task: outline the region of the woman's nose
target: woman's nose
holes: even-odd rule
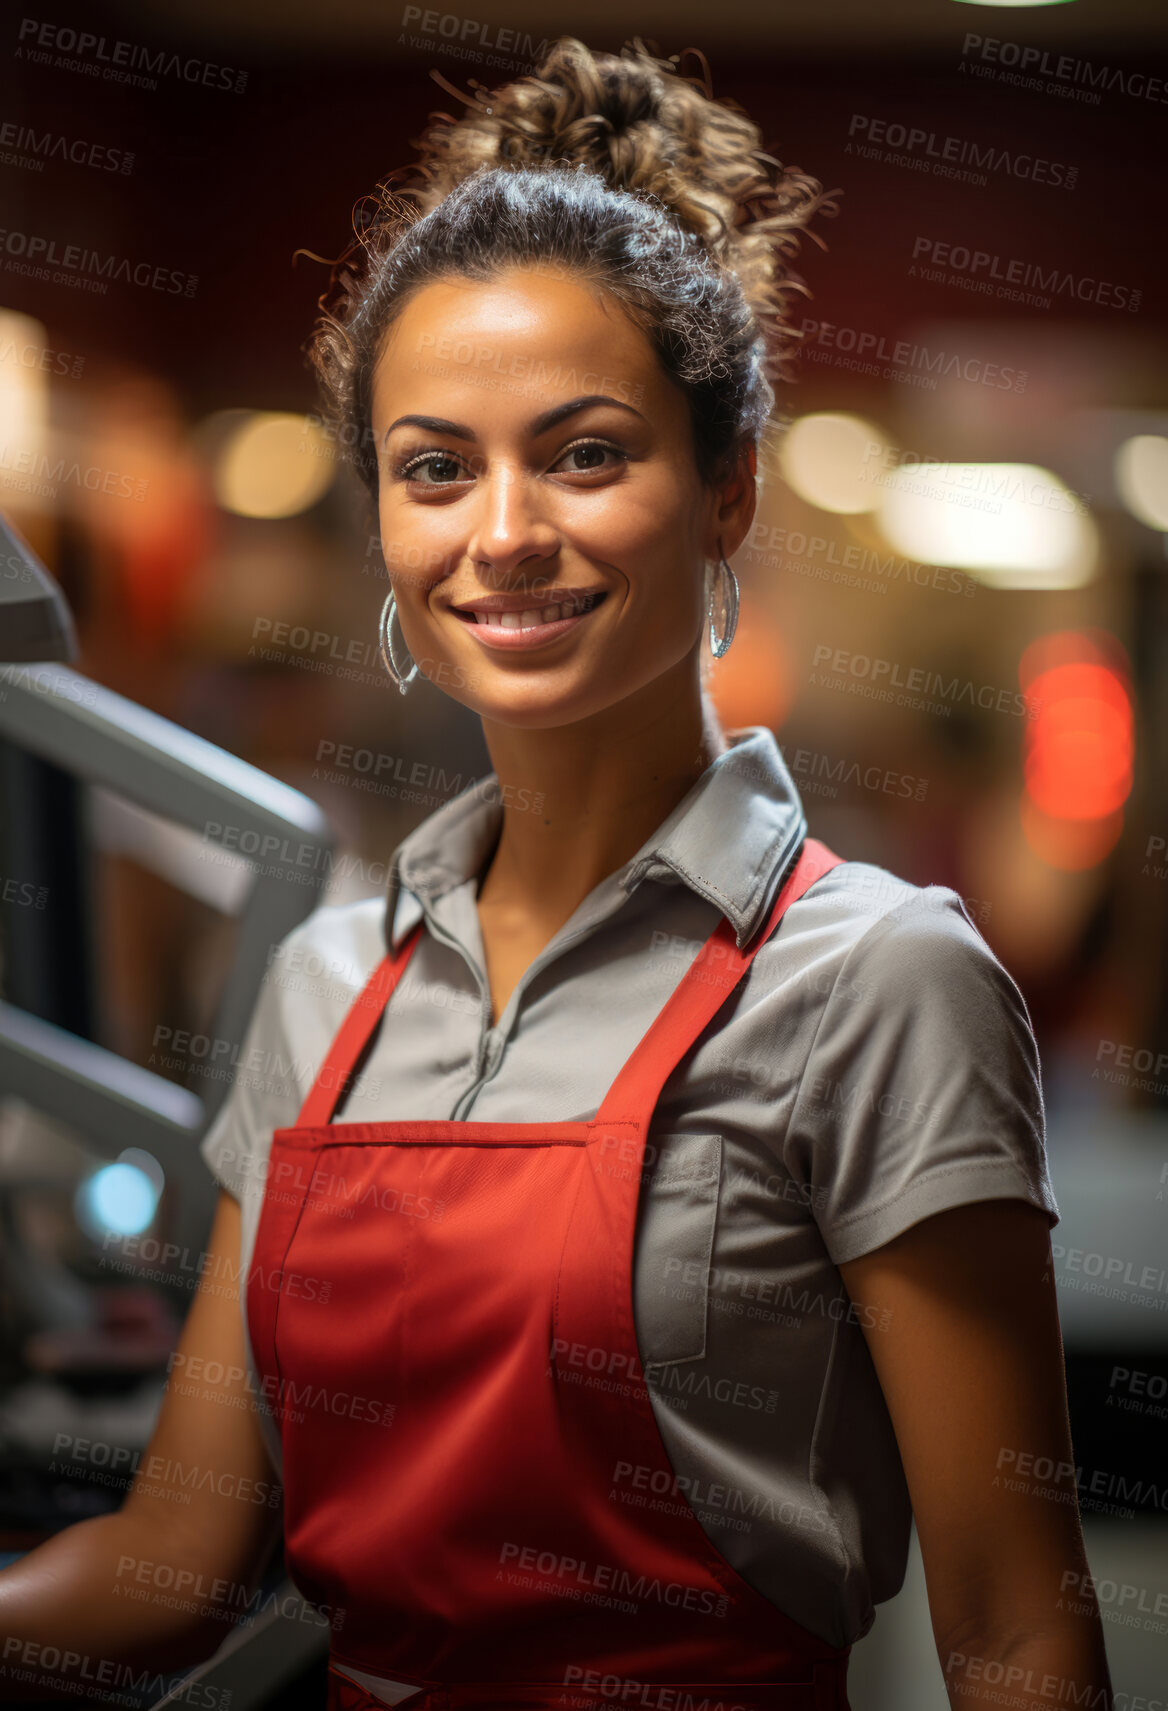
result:
[[[506,571],[534,553],[544,557],[558,546],[558,538],[546,514],[537,482],[527,471],[511,465],[496,465],[485,470],[479,479],[476,515],[471,538],[467,543],[469,556],[480,564],[485,563]]]

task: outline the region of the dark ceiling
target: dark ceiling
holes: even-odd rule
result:
[[[167,375],[193,412],[234,404],[303,409],[313,390],[300,355],[325,271],[297,249],[332,257],[348,240],[352,206],[390,168],[405,163],[429,112],[461,110],[445,84],[504,83],[527,68],[487,50],[502,30],[541,41],[550,30],[548,7],[525,0],[473,0],[466,16],[436,10],[425,38],[404,0],[128,0],[109,6],[89,1],[55,14],[61,25],[154,49],[173,48],[247,73],[241,93],[164,77],[155,89],[123,88],[60,62],[8,61],[3,119],[134,153],[128,175],[49,161],[41,173],[0,165],[7,226],[199,277],[192,297],[112,284],[105,296],[0,272],[0,302],[43,319],[59,346]],[[1168,102],[1132,90],[1168,87],[1168,7],[1163,0],[1089,0],[1019,10],[941,0],[779,0],[767,5],[728,0],[705,9],[671,0],[592,0],[556,8],[554,34],[577,32],[593,47],[614,50],[635,31],[669,54],[697,44],[708,56],[715,95],[737,99],[757,120],[769,150],[845,191],[838,220],[821,226],[829,252],[804,244],[802,264],[819,318],[889,331],[938,315],[1001,320],[1012,312],[991,300],[918,282],[907,265],[920,234],[1106,276],[1143,291],[1138,317],[1093,310],[1020,311],[1039,337],[1067,313],[1117,339],[1165,329],[1163,168]],[[860,157],[850,143],[858,116],[1037,154],[1078,170],[1072,193],[997,174],[981,189]],[[971,33],[1074,58],[1127,79],[1089,105],[999,78],[973,78],[963,46]]]

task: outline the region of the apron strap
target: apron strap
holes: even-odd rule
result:
[[[794,869],[777,895],[765,927],[757,932],[749,949],[739,950],[732,925],[724,916],[686,971],[679,984],[618,1073],[596,1115],[597,1124],[649,1119],[666,1081],[746,973],[757,951],[770,938],[788,907],[843,859],[815,839],[806,838]]]
[[[296,1127],[315,1127],[329,1124],[349,1077],[377,1026],[390,997],[419,941],[423,922],[419,921],[395,954],[387,955],[374,969],[364,989],[352,1003],[321,1067],[296,1121]]]

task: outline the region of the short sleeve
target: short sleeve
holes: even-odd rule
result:
[[[261,1194],[273,1130],[294,1124],[301,1105],[301,1096],[282,1020],[278,977],[271,968],[262,982],[236,1063],[231,1090],[200,1143],[200,1151],[216,1180],[238,1200]]]
[[[793,1171],[811,1184],[810,1200],[832,1261],[838,1264],[880,1247],[918,1221],[961,1204],[991,1199],[1020,1198],[1043,1210],[1053,1227],[1059,1217],[1048,1173],[1039,1057],[1026,1006],[1019,988],[970,921],[955,891],[929,886],[883,917],[852,946],[829,993],[802,1076],[787,1138]]]

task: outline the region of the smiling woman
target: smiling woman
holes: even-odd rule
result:
[[[738,591],[730,563],[755,515],[757,456],[791,340],[782,317],[794,237],[828,200],[817,182],[764,154],[750,118],[636,43],[611,57],[564,38],[539,69],[426,134],[415,187],[383,191],[327,293],[311,350],[333,413],[377,508],[389,584],[381,645],[399,688],[423,676],[480,716],[494,771],[426,819],[394,852],[386,898],[318,910],[281,945],[276,968],[318,957],[335,982],[269,981],[253,1015],[242,1061],[292,1064],[291,1078],[241,1078],[201,1146],[223,1189],[211,1256],[247,1279],[236,1314],[201,1293],[178,1358],[238,1374],[254,1416],[168,1395],[152,1449],[197,1460],[211,1423],[218,1462],[254,1467],[265,1451],[283,1479],[285,1554],[296,1583],[333,1618],[329,1703],[359,1711],[524,1711],[697,1703],[751,1711],[845,1711],[848,1650],[901,1583],[915,1513],[939,1652],[953,1706],[1058,1702],[1107,1707],[1107,1673],[1094,1598],[1066,1605],[1062,1587],[1088,1584],[1075,1493],[997,1477],[1019,1457],[1073,1473],[1048,1233],[1057,1216],[1046,1169],[1038,1058],[1023,997],[949,889],[917,886],[816,843],[772,732],[722,731],[702,688],[705,657],[732,644]],[[121,1525],[45,1547],[0,1579],[0,1618],[34,1640],[69,1592],[77,1647],[101,1630],[101,1584],[118,1552],[157,1553],[171,1523],[166,1503],[136,1488]],[[255,1567],[263,1535],[216,1509],[178,1536],[184,1563],[227,1586]],[[176,1647],[155,1613],[139,1649]]]
[[[732,639],[737,589],[729,563],[753,516],[757,447],[774,399],[766,372],[781,373],[792,337],[781,310],[796,282],[786,265],[798,231],[828,199],[816,181],[765,156],[751,121],[638,48],[598,59],[567,39],[534,77],[478,101],[457,125],[440,116],[422,139],[421,187],[402,192],[389,179],[352,252],[339,261],[312,354],[379,511],[393,598],[385,617],[390,662],[395,611],[413,658],[462,668],[456,682],[483,717],[576,720],[658,680],[657,703],[692,674],[705,606],[723,616],[714,651]],[[451,615],[489,597],[513,618],[490,625],[513,635],[453,635]],[[597,595],[590,613],[535,625],[530,616],[584,593]],[[422,562],[426,576],[398,572]]]

